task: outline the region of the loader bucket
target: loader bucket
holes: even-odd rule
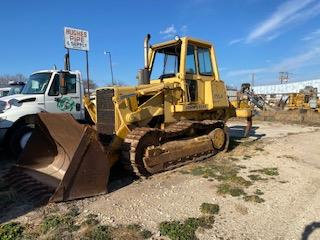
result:
[[[49,202],[56,202],[72,200],[107,193],[107,182],[109,177],[110,165],[103,148],[96,137],[96,131],[89,126],[79,124],[70,114],[63,114],[41,113],[37,115],[35,122],[35,130],[27,144],[19,159],[19,164],[15,168],[15,173],[21,171],[24,175],[30,177],[32,181],[44,186],[52,192]]]

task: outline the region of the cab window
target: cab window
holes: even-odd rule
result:
[[[208,76],[212,76],[213,75],[212,66],[210,55],[210,51],[209,48],[198,48],[198,57],[199,73],[202,75]]]
[[[154,59],[153,62],[151,75],[151,79],[162,79],[167,78],[174,77],[179,70],[181,45],[175,45],[173,46],[167,47],[162,49],[158,49],[155,53]]]
[[[68,94],[69,93],[76,93],[76,75],[67,73],[65,76],[65,80]],[[59,94],[60,88],[60,84],[59,75],[57,74],[55,74],[52,84],[49,91],[49,96],[58,96]]]
[[[188,45],[187,49],[186,64],[186,73],[192,74],[196,74],[196,66],[195,59],[194,46],[192,45]]]
[[[76,93],[76,75],[72,74],[66,74],[65,78],[67,90],[68,93]]]

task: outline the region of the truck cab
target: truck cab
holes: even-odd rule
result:
[[[75,119],[80,120],[85,120],[85,111],[82,102],[82,98],[84,94],[84,90],[80,72],[74,71],[42,70],[44,71],[38,71],[31,74],[25,86],[20,94],[4,97],[0,99],[0,144],[4,140],[14,149],[18,149],[18,151],[22,149],[31,135],[33,126],[30,124],[34,115],[41,112],[60,113],[64,112],[72,114]]]

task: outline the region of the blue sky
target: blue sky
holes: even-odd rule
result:
[[[90,32],[90,77],[101,86],[110,83],[110,75],[104,50],[112,52],[115,79],[123,83],[132,85],[136,83],[136,71],[143,66],[143,39],[146,33],[152,34],[151,43],[172,39],[177,34],[181,36],[187,35],[213,42],[215,46],[222,79],[230,85],[238,86],[243,82],[251,81],[251,74],[255,73],[255,85],[278,83],[278,71],[286,71],[290,72],[291,81],[315,78],[320,78],[320,0],[179,0],[175,1],[139,0],[111,1],[89,0],[51,1],[41,0],[11,0],[1,1],[0,6],[1,11],[0,20],[1,32],[0,37],[0,74],[9,74],[22,73],[27,75],[36,70],[52,68],[53,64],[62,67],[65,50],[63,46],[63,30],[64,26],[86,29]],[[85,56],[83,52],[71,51],[71,65],[73,69],[80,69],[85,76]]]

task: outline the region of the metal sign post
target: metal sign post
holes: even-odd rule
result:
[[[88,60],[89,42],[89,32],[84,30],[67,27],[65,27],[64,30],[64,43],[65,47],[67,50],[69,56],[69,49],[79,50],[87,52],[86,53],[86,61],[87,81],[87,87],[88,87],[87,91],[88,96],[90,95],[89,88],[90,90],[89,83],[89,64]],[[70,66],[70,61],[69,64],[69,68]]]
[[[90,88],[89,83],[90,85],[89,80],[89,66],[88,55],[88,51],[86,51],[86,65],[87,79],[87,89],[88,93],[87,91],[88,97],[90,94]]]

